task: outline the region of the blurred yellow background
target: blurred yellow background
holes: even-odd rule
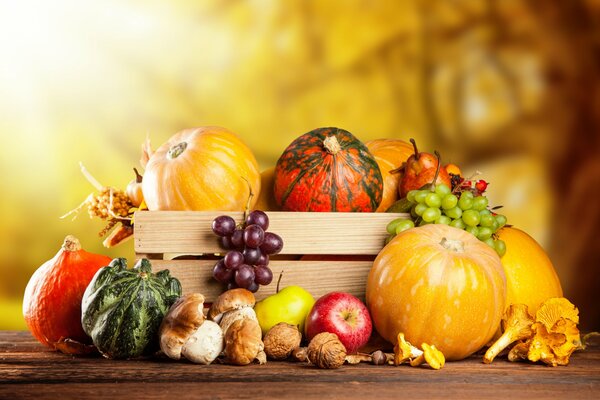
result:
[[[20,310],[24,287],[34,270],[57,252],[66,234],[78,235],[87,251],[134,258],[132,241],[109,251],[103,248],[98,233],[104,225],[83,213],[74,221],[58,218],[78,205],[93,189],[78,172],[80,160],[101,183],[124,188],[133,175],[132,167],[139,167],[140,145],[149,136],[155,148],[181,128],[203,125],[222,125],[238,133],[253,150],[263,169],[273,165],[285,147],[297,136],[319,126],[340,126],[364,141],[377,138],[416,138],[424,151],[440,150],[445,161],[458,163],[467,175],[478,170],[488,182],[490,202],[503,205],[509,222],[529,232],[550,252],[567,296],[582,309],[582,327],[599,329],[600,315],[596,297],[599,287],[600,243],[594,231],[600,222],[599,193],[600,189],[598,68],[599,0],[551,2],[529,0],[351,1],[172,1],[168,2],[109,0],[99,2],[24,0],[0,3],[0,177],[2,185],[0,216],[0,329],[25,329]]]

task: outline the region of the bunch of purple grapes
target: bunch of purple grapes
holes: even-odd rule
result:
[[[269,256],[279,253],[283,247],[283,240],[279,235],[267,231],[269,224],[269,218],[265,212],[258,210],[254,210],[248,214],[242,227],[237,227],[235,221],[232,217],[225,215],[215,218],[212,223],[212,229],[215,234],[220,237],[222,247],[229,250],[223,258],[217,262],[213,269],[213,276],[217,281],[228,285],[228,289],[240,287],[255,292],[259,289],[259,285],[270,285],[274,275],[269,267]]]

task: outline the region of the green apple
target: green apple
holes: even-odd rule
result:
[[[293,285],[284,288],[277,293],[266,298],[256,304],[254,308],[263,333],[264,334],[272,327],[278,323],[285,322],[294,325],[298,325],[300,332],[304,332],[304,323],[307,315],[313,307],[315,300],[311,294],[301,287]]]

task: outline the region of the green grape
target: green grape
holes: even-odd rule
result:
[[[495,216],[495,218],[498,223],[499,227],[501,227],[505,225],[507,221],[507,218],[503,215],[499,214]]]
[[[480,221],[480,216],[478,212],[474,210],[467,210],[463,212],[462,218],[464,223],[468,226],[472,226],[474,227],[478,225]]]
[[[486,208],[487,209],[480,210],[479,212],[481,216],[486,215],[491,215],[491,211],[490,210]]]
[[[423,220],[422,219],[419,223],[419,226],[422,226],[431,224],[434,222],[427,222]]]
[[[451,209],[456,207],[458,203],[458,197],[451,193],[446,195],[442,198],[441,204],[442,208],[446,210]]]
[[[468,226],[464,229],[468,232],[472,234],[477,237],[479,230],[476,226]]]
[[[491,238],[489,238],[485,240],[482,241],[485,243],[492,248],[495,249],[495,243],[494,239],[490,237]]]
[[[416,203],[415,196],[418,192],[418,190],[412,190],[410,191],[409,191],[406,197],[408,201],[412,203]]]
[[[443,215],[442,215],[434,222],[437,224],[439,224],[450,225],[450,224],[452,220],[450,217]]]
[[[417,216],[422,216],[425,210],[428,208],[426,204],[420,203],[418,203],[414,208],[415,214],[417,214]]]
[[[443,197],[446,195],[451,193],[451,189],[445,184],[442,183],[442,184],[437,185],[435,189],[435,192],[442,197]]]
[[[433,222],[438,219],[441,215],[441,211],[439,208],[429,207],[423,212],[422,217],[423,221],[428,222]]]
[[[494,246],[495,249],[499,256],[502,257],[506,252],[506,245],[504,241],[499,239],[495,241]]]
[[[418,203],[424,203],[426,196],[432,192],[428,190],[419,190],[414,196],[414,200]]]
[[[451,221],[450,226],[463,230],[467,227],[466,226],[460,217]]]
[[[441,196],[436,193],[430,193],[426,196],[425,201],[425,205],[426,203],[429,207],[438,208],[441,206]]]
[[[460,207],[463,211],[471,209],[473,205],[473,194],[470,192],[463,192],[460,197],[458,201],[458,207]]]
[[[491,228],[493,232],[496,232],[500,227],[500,226],[495,218],[494,217]]]
[[[415,208],[416,210],[416,206],[413,206],[411,209],[410,213],[412,218],[415,219],[419,217],[420,216],[416,213]]]
[[[487,197],[483,196],[478,196],[473,199],[473,204],[472,208],[475,210],[480,211],[486,209],[488,205],[488,201]]]
[[[491,215],[485,215],[487,214],[481,215],[480,213],[480,224],[481,226],[490,228],[492,227],[494,222],[495,222],[495,218]]]
[[[491,237],[493,233],[491,229],[488,227],[479,227],[478,230],[479,228],[478,236],[477,234],[478,239],[484,241]]]
[[[449,217],[454,219],[461,218],[463,212],[459,207],[455,207],[444,211],[445,215],[449,216]]]
[[[413,221],[409,219],[404,219],[396,226],[396,230],[395,233],[398,234],[406,230],[414,227],[415,226]]]
[[[386,230],[389,234],[393,234],[396,232],[396,228],[398,224],[403,223],[401,222],[405,220],[405,218],[397,218],[388,223],[387,227],[386,225]]]

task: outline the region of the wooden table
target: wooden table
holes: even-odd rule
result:
[[[222,398],[276,399],[287,398],[318,399],[341,398],[347,399],[412,398],[500,398],[504,400],[516,398],[537,398],[600,399],[600,348],[596,347],[573,355],[569,366],[554,368],[526,363],[511,363],[501,358],[490,365],[482,364],[480,355],[462,361],[447,363],[443,370],[435,371],[425,368],[378,366],[363,364],[353,366],[347,365],[337,370],[321,370],[304,364],[288,362],[270,362],[262,366],[257,365],[242,367],[223,365],[202,366],[160,358],[137,361],[114,361],[96,357],[71,357],[48,350],[36,342],[28,332],[0,332],[0,399],[41,398],[77,398],[113,399],[122,397],[151,399]]]

